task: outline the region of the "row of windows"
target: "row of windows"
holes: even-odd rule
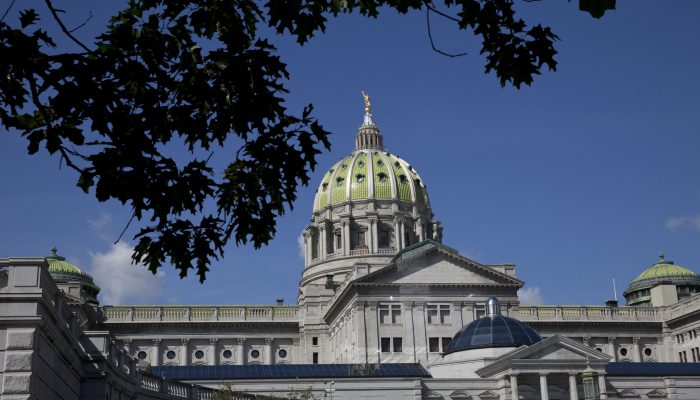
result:
[[[403,348],[402,337],[381,337],[380,341],[381,353],[403,353]],[[428,340],[428,349],[430,353],[441,353],[445,351],[452,338],[448,337],[430,337]]]
[[[260,358],[261,354],[259,350],[254,349],[249,352],[249,358],[254,359]],[[196,350],[193,357],[197,360],[203,360],[205,356],[204,351],[200,350]],[[176,351],[170,350],[165,353],[166,359],[170,360],[174,360],[177,355]],[[233,354],[231,350],[225,350],[220,354],[224,359],[228,359],[232,358]],[[286,358],[288,354],[287,350],[283,349],[279,349],[277,353],[278,357],[282,359]],[[140,360],[145,360],[148,358],[148,354],[144,351],[139,351],[137,354],[137,358]]]
[[[685,335],[684,333],[680,333],[675,336],[678,344],[683,343],[685,342]],[[692,339],[697,338],[697,331],[694,329],[688,331],[688,340]]]
[[[427,320],[428,324],[439,324],[452,325],[450,305],[448,304],[432,304],[427,306]],[[381,304],[379,307],[379,319],[381,324],[402,324],[402,312],[400,304]],[[480,318],[484,316],[484,310],[482,306],[476,310],[476,318]]]

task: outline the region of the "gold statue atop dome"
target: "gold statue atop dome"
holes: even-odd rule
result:
[[[364,99],[365,107],[365,112],[366,114],[370,114],[371,107],[369,95],[364,92],[366,91],[363,91],[361,92]]]

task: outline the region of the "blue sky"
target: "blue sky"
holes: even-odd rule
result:
[[[452,60],[430,50],[423,13],[400,16],[388,11],[377,20],[347,15],[329,22],[327,32],[301,48],[289,39],[274,39],[290,71],[288,106],[299,111],[309,101],[315,104],[315,114],[332,133],[332,151],[322,154],[311,187],[301,188],[294,210],[279,221],[277,238],[261,251],[229,245],[224,259],[214,265],[205,284],[199,284],[194,276],[181,281],[171,266],[155,279],[137,267],[127,265],[130,243],[112,244],[128,220],[129,210],[115,202],[100,203],[75,187],[76,174],[59,166],[58,159],[43,152],[31,157],[26,154],[26,143],[15,133],[0,132],[0,227],[0,257],[46,255],[55,243],[61,254],[96,276],[110,298],[129,303],[272,303],[278,296],[294,303],[302,267],[297,238],[308,220],[317,183],[333,162],[350,152],[363,110],[361,89],[371,94],[375,122],[381,127],[387,148],[413,164],[426,182],[436,217],[444,223],[444,243],[483,263],[516,262],[518,276],[548,304],[599,304],[612,297],[612,277],[616,278],[619,294],[630,280],[655,261],[660,250],[681,265],[700,270],[700,74],[700,25],[696,24],[700,1],[663,1],[618,1],[618,8],[599,21],[577,10],[576,2],[555,1],[518,4],[524,18],[549,25],[560,36],[557,72],[544,72],[530,88],[501,88],[495,76],[484,74],[478,43],[467,33],[450,28],[446,21],[433,19],[433,35],[440,49],[470,54]],[[90,9],[96,15],[82,33],[87,38],[97,30],[112,10],[86,2],[80,7],[61,1],[69,11],[69,18],[79,22]],[[130,239],[137,229],[132,226],[125,237]],[[2,11],[10,1],[1,0]],[[41,23],[52,29],[49,19]]]

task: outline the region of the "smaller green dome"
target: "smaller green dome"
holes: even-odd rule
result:
[[[56,247],[53,247],[51,251],[51,255],[45,257],[47,261],[48,265],[48,270],[52,275],[55,273],[59,273],[82,275],[88,275],[81,271],[79,267],[75,265],[65,261],[64,257],[58,255]]]
[[[662,252],[659,258],[659,260],[650,267],[637,276],[631,283],[638,282],[649,279],[660,279],[678,277],[697,277],[697,274],[687,268],[677,265],[675,265],[673,261],[666,260]]]

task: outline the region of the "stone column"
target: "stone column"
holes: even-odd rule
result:
[[[569,384],[570,396],[570,400],[578,400],[578,396],[577,385],[576,377],[577,375],[573,373],[569,375]]]
[[[397,216],[397,218],[395,218],[395,224],[394,222],[395,227],[394,231],[395,235],[395,247],[397,251],[401,251],[402,247],[401,245],[402,241],[400,225],[400,220]]]
[[[471,322],[474,321],[474,303],[465,303],[462,309],[462,314],[461,318],[462,322],[462,326],[465,326]]]
[[[304,265],[307,266],[311,263],[312,255],[310,247],[311,247],[310,244],[311,240],[307,231],[305,231],[304,233],[303,231],[304,249]]]
[[[236,358],[235,363],[238,365],[244,365],[246,364],[245,359],[245,354],[244,347],[246,339],[244,338],[238,338],[237,340],[236,353]]]
[[[264,351],[263,358],[264,364],[269,365],[273,364],[272,355],[272,347],[274,339],[272,338],[266,338],[265,341]]]
[[[605,375],[600,373],[599,372],[598,381],[599,385],[600,399],[607,399],[607,392],[605,379]]]
[[[642,357],[640,351],[640,344],[639,346],[640,337],[633,337],[632,339],[633,343],[632,358],[634,362],[640,362],[642,361]]]
[[[325,227],[324,226],[320,226],[318,230],[319,230],[319,259],[323,260],[327,258],[327,251],[326,242],[327,240]]]
[[[160,349],[161,339],[153,339],[153,344],[151,354],[151,364],[152,366],[156,366],[160,365]]]
[[[511,400],[519,400],[518,391],[518,387],[517,374],[511,374],[510,376],[511,396]]]
[[[124,350],[130,355],[134,356],[136,355],[132,354],[132,340],[130,339],[123,339],[122,342]]]
[[[209,351],[210,349],[209,365],[216,365],[218,364],[218,360],[217,343],[218,339],[216,338],[210,338],[210,342]]]
[[[615,342],[616,338],[614,337],[608,337],[608,339],[607,354],[613,357],[612,362],[617,362],[618,360],[617,354],[615,346]]]
[[[401,220],[399,225],[400,227],[401,248],[402,249],[406,247],[407,245],[404,240],[405,236],[405,221]]]
[[[366,304],[363,302],[356,305],[356,328],[355,332],[357,336],[355,340],[356,346],[355,362],[360,363],[369,363],[368,347],[367,343],[368,335],[366,324]]]
[[[350,222],[349,220],[346,220],[342,221],[342,231],[343,251],[343,255],[348,255],[350,250],[350,246],[351,240],[350,235]]]
[[[418,237],[418,241],[420,242],[424,240],[425,238],[422,220],[423,219],[419,217],[416,221],[414,230],[416,233]]]
[[[181,366],[185,366],[188,365],[189,359],[189,339],[181,339],[180,364]]]
[[[370,218],[369,221],[370,225],[369,229],[370,241],[369,239],[370,254],[376,254],[378,247],[378,224],[376,218]]]
[[[300,341],[298,338],[294,338],[293,340],[292,338],[292,351],[291,358],[290,362],[294,364],[299,364],[301,359],[300,358]]]
[[[415,336],[415,346],[418,362],[423,360],[425,364],[428,364],[428,338],[426,337],[425,304],[415,303],[412,314]]]
[[[453,328],[458,327],[458,328],[463,326],[462,311],[461,313],[462,308],[462,304],[460,302],[456,302],[452,304],[451,311],[451,324]]]
[[[413,302],[402,304],[403,313],[404,331],[404,342],[403,340],[404,347],[403,352],[411,359],[413,363],[418,363],[417,355],[415,338],[414,333],[415,329],[414,326],[414,322],[412,316]]]
[[[366,321],[367,329],[366,327],[367,337],[367,348],[369,363],[378,363],[380,359],[379,349],[379,335],[380,335],[378,323],[378,316],[377,303],[370,303],[365,309]]]
[[[541,373],[539,377],[540,379],[540,383],[541,395],[540,399],[543,400],[549,400],[548,393],[547,378],[547,374]]]

